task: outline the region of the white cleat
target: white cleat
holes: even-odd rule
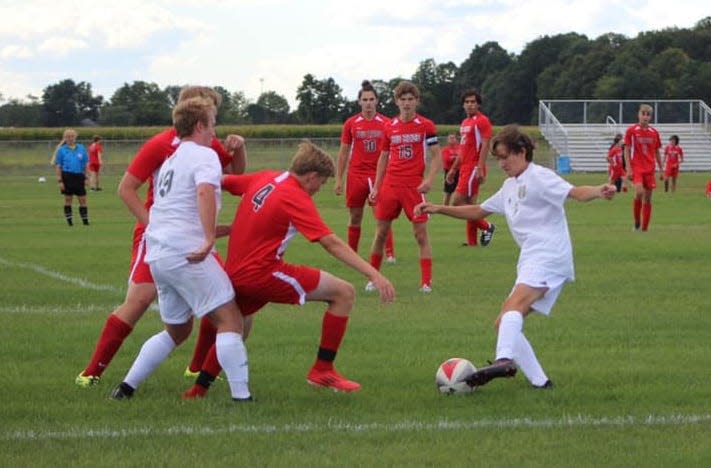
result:
[[[389,264],[393,264],[397,263],[396,257],[392,256],[388,256],[387,258],[386,256],[385,262]]]
[[[372,292],[376,290],[376,288],[372,281],[368,281],[365,286],[365,291],[368,292]]]
[[[427,284],[423,284],[420,289],[420,292],[425,293],[430,293],[432,292],[432,288],[431,286]]]

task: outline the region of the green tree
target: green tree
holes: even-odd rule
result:
[[[290,108],[287,99],[274,91],[268,91],[261,94],[258,98],[256,103],[247,105],[246,110],[251,122],[255,124],[280,123],[289,123],[291,120],[289,112]]]
[[[37,97],[28,95],[28,102],[23,102],[17,99],[11,99],[0,107],[0,127],[38,127],[43,125],[42,117],[43,115],[43,108]]]
[[[320,124],[341,122],[346,101],[342,95],[342,89],[331,77],[321,80],[317,80],[312,74],[306,74],[297,91],[296,98],[299,103],[296,112],[298,118],[301,123],[313,123]]]
[[[165,90],[161,90],[157,84],[140,81],[135,81],[131,84],[126,83],[114,93],[108,106],[104,107],[104,113],[101,120],[102,124],[147,126],[154,125],[168,125],[172,124],[171,111],[171,98]]]
[[[72,79],[65,79],[56,84],[50,85],[43,90],[42,100],[44,125],[52,127],[61,126],[76,126],[86,119],[94,121],[98,119],[100,110],[103,100],[102,96],[93,96],[91,84],[84,82],[75,83]]]

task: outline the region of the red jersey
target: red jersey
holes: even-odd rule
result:
[[[633,173],[643,173],[654,172],[656,168],[656,151],[662,147],[660,136],[657,130],[650,126],[645,128],[637,124],[629,127],[626,132],[624,140],[625,144],[630,150],[630,159],[631,169]]]
[[[683,157],[683,149],[679,146],[670,144],[665,147],[664,151],[665,161],[665,168],[670,169],[678,168]]]
[[[312,243],[332,233],[322,219],[311,196],[302,188],[298,180],[288,172],[266,171],[242,175],[229,175],[224,178],[222,186],[225,191],[242,196],[232,224],[233,228],[229,240],[225,268],[231,280],[242,282],[246,279],[253,278],[258,281],[280,264],[289,242],[299,232]]]
[[[454,145],[448,145],[442,148],[441,155],[442,160],[443,168],[445,172],[449,171],[461,149],[461,145],[458,144]]]
[[[619,146],[615,145],[610,148],[608,152],[607,158],[609,165],[610,170],[623,170],[623,149]]]
[[[99,155],[103,152],[103,148],[100,142],[92,142],[88,149],[89,157],[89,164],[93,164],[97,165],[100,164]]]
[[[175,152],[180,142],[176,132],[175,128],[170,128],[152,137],[144,143],[128,167],[127,172],[144,182],[148,180],[149,184],[144,205],[147,210],[153,205],[153,177],[166,159]],[[213,138],[211,145],[212,149],[216,151],[218,155],[223,168],[229,164],[232,160],[232,156],[228,153],[217,138]]]
[[[389,152],[387,167],[383,184],[401,186],[418,186],[422,181],[426,165],[426,147],[438,144],[435,123],[417,113],[412,121],[402,122],[399,117],[394,117],[385,130],[384,150]]]
[[[480,152],[483,139],[491,139],[493,131],[491,123],[487,116],[478,111],[474,116],[465,118],[460,125],[461,143],[461,155],[462,159],[460,169],[463,167],[472,169],[478,164],[480,157]]]
[[[384,127],[389,123],[389,119],[382,114],[376,113],[374,117],[370,120],[366,118],[361,114],[354,115],[345,121],[341,135],[341,143],[349,145],[350,149],[349,156],[349,174],[355,174],[374,178],[376,172],[378,159],[383,148]]]

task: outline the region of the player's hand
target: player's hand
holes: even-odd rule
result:
[[[452,171],[448,171],[445,179],[448,184],[452,184],[454,181],[454,175]]]
[[[392,303],[395,300],[396,294],[394,287],[390,281],[386,277],[379,273],[376,275],[369,279],[373,284],[379,292],[381,303],[386,304]]]
[[[234,134],[229,134],[225,139],[224,144],[227,151],[231,153],[241,148],[244,144],[244,139],[242,136]]]
[[[437,206],[429,202],[423,202],[415,206],[414,213],[417,217],[423,214],[432,214],[437,212]]]
[[[417,191],[420,193],[427,193],[431,190],[431,185],[427,180],[423,180],[421,184],[418,186]]]
[[[617,192],[616,186],[615,186],[611,184],[604,184],[601,188],[601,189],[600,193],[602,198],[609,200],[613,198]]]
[[[334,191],[335,195],[339,196],[342,195],[343,191],[343,187],[341,182],[340,181],[336,181],[334,185]]]
[[[201,248],[187,255],[186,259],[187,259],[189,263],[200,263],[211,253],[214,243],[208,243],[206,242]]]
[[[378,191],[375,187],[371,188],[370,192],[368,196],[369,201],[371,204],[375,204],[377,200],[377,195]]]

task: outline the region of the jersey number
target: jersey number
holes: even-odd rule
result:
[[[377,151],[377,140],[367,139],[363,140],[364,150],[367,153],[373,153]]]
[[[174,172],[172,169],[162,174],[158,183],[159,190],[158,192],[161,197],[163,197],[169,193],[171,189],[172,185],[173,175],[174,177]]]
[[[267,197],[272,193],[275,188],[274,184],[267,184],[256,192],[252,198],[253,210],[256,212],[260,210],[266,201]]]
[[[413,156],[413,149],[411,145],[403,145],[399,147],[399,159],[411,159]]]

